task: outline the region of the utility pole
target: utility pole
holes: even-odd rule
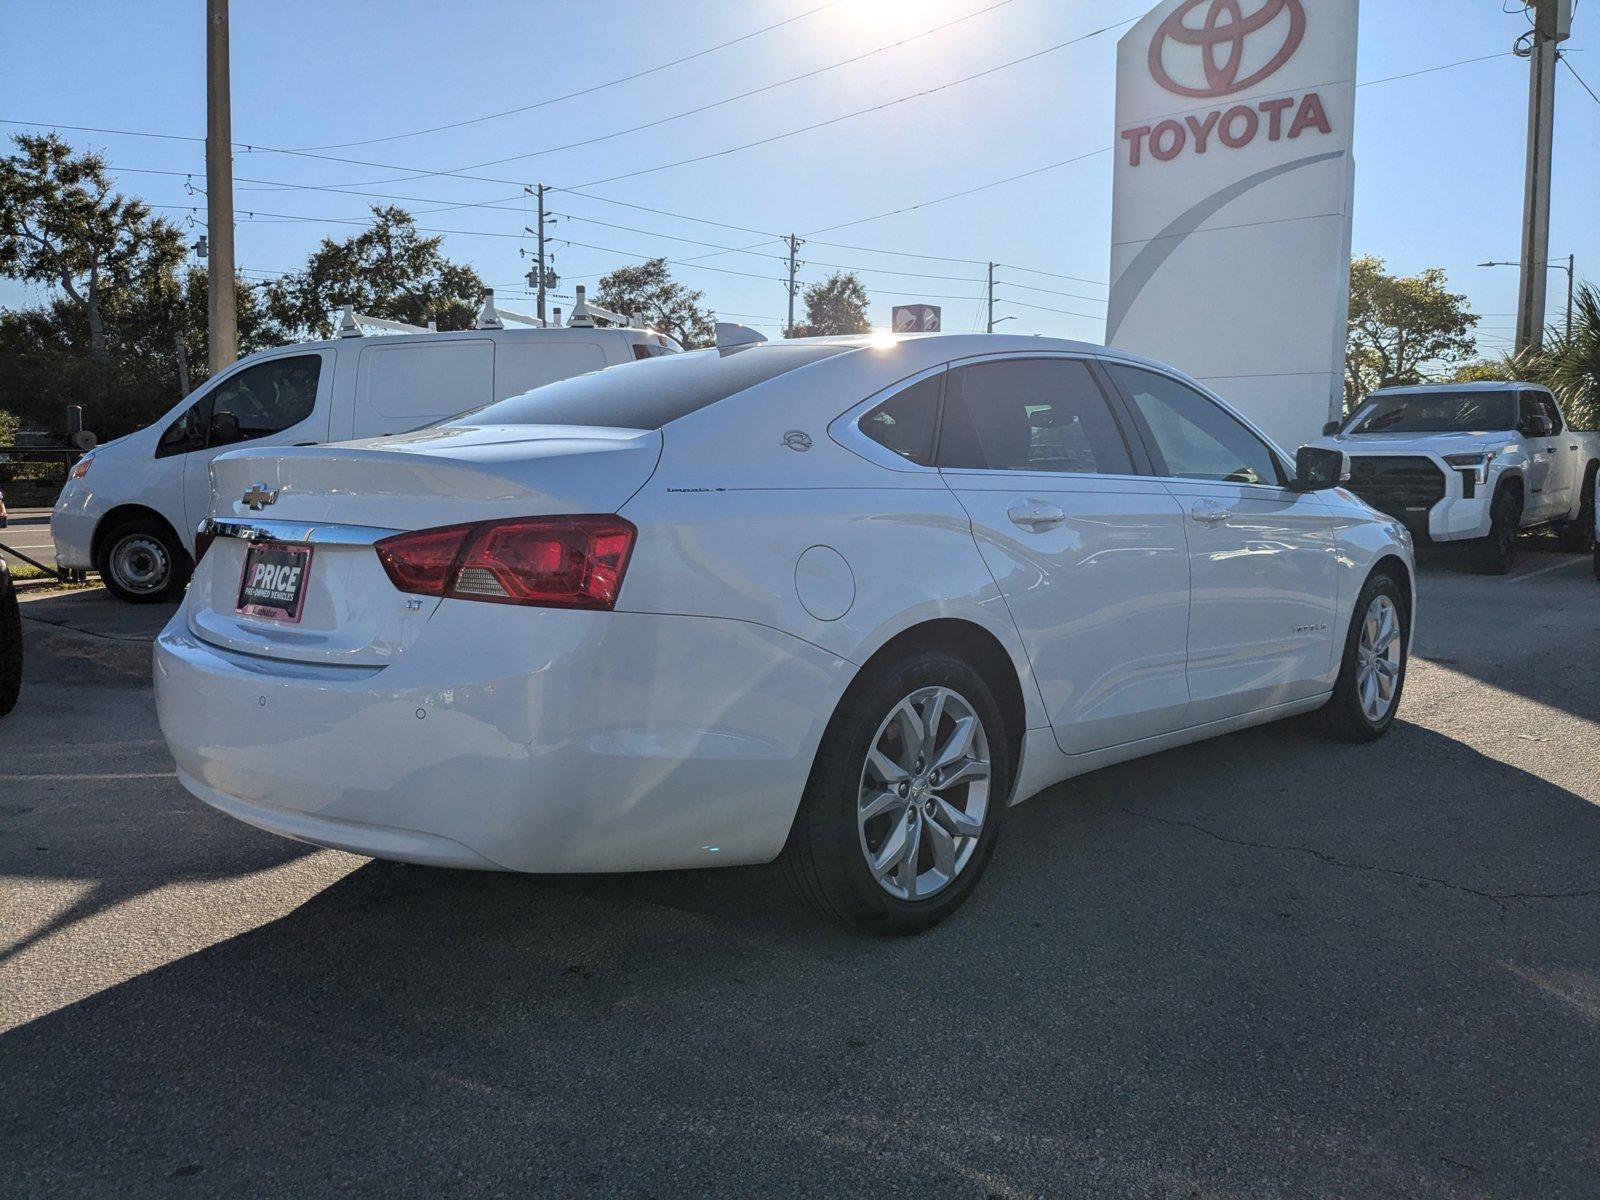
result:
[[[234,238],[228,0],[207,0],[206,73],[207,127],[206,143],[208,263],[208,330],[210,372],[213,376],[237,360],[236,281]]]
[[[536,314],[542,324],[546,319],[547,290],[555,286],[554,274],[548,265],[546,223],[554,218],[546,218],[544,203],[547,185],[540,183],[534,187],[537,203],[537,222],[536,226],[537,244],[537,283],[536,287],[537,303]]]
[[[987,332],[993,334],[995,325],[994,310],[995,295],[994,290],[994,273],[996,264],[991,261],[988,265],[987,286]]]
[[[798,285],[797,280],[797,271],[801,264],[797,258],[798,247],[804,242],[793,233],[784,238],[788,245],[788,275],[787,280],[788,304],[786,337],[793,337],[795,328],[794,313]]]
[[[1544,327],[1548,261],[1555,85],[1559,43],[1570,36],[1573,0],[1532,0],[1534,26],[1529,44],[1530,82],[1524,216],[1515,349],[1517,353],[1541,346]]]

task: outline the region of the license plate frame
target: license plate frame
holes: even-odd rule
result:
[[[236,610],[239,614],[286,624],[298,624],[302,618],[313,551],[308,544],[257,540],[248,544],[241,574]],[[298,566],[298,574],[289,579],[272,580],[260,578],[256,569],[262,565],[286,569]]]

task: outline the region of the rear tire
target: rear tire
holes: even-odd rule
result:
[[[0,568],[0,716],[4,716],[15,707],[20,693],[22,668],[22,634],[19,605],[9,573]]]
[[[1383,569],[1370,576],[1356,600],[1334,691],[1329,703],[1315,715],[1323,733],[1340,740],[1364,742],[1382,737],[1392,725],[1402,697],[1409,654],[1410,614],[1402,585]],[[1393,620],[1392,628],[1385,626],[1385,618]]]
[[[1523,506],[1522,499],[1512,488],[1502,485],[1495,494],[1491,510],[1491,530],[1487,537],[1473,541],[1468,548],[1469,559],[1473,570],[1480,574],[1503,575],[1509,572],[1516,559]]]
[[[121,601],[137,604],[166,602],[180,598],[192,570],[192,563],[173,530],[161,519],[154,517],[133,517],[116,525],[102,537],[95,558],[96,568],[108,590]]]
[[[1580,553],[1591,548],[1594,544],[1596,533],[1595,492],[1596,467],[1591,464],[1585,477],[1578,516],[1562,528],[1560,543],[1563,550]]]
[[[1008,738],[1000,708],[984,678],[967,662],[941,650],[916,650],[859,678],[842,700],[826,730],[781,861],[795,890],[823,915],[883,935],[909,935],[929,929],[953,913],[973,890],[993,853],[1010,797],[1012,770]]]

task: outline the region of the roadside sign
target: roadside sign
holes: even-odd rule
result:
[[[894,306],[892,313],[892,327],[895,332],[939,332],[941,328],[941,319],[942,309],[938,306],[923,304]]]

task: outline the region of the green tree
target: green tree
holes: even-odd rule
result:
[[[287,273],[265,286],[265,311],[282,341],[331,336],[339,310],[347,304],[369,315],[425,326],[432,319],[442,331],[471,328],[481,303],[485,283],[472,268],[447,259],[441,252],[442,236],[425,237],[419,233],[410,214],[395,206],[372,206],[374,225],[343,242],[325,238],[302,270]]]
[[[808,286],[803,294],[806,311],[805,323],[796,327],[793,336],[816,336],[866,333],[871,329],[866,310],[869,302],[867,291],[857,276],[849,272],[837,272],[821,282]]]
[[[704,294],[672,279],[665,258],[654,258],[636,266],[624,267],[603,276],[599,283],[595,302],[602,307],[627,316],[640,315],[652,327],[670,335],[687,349],[713,345],[715,339],[713,314],[703,304]]]
[[[1530,349],[1506,362],[1512,377],[1541,383],[1550,388],[1560,402],[1569,422],[1576,427],[1586,429],[1600,428],[1600,291],[1593,283],[1585,282],[1575,291],[1573,324],[1570,335],[1554,325],[1547,329],[1542,349]]]
[[[1352,260],[1345,381],[1346,408],[1354,408],[1372,389],[1387,384],[1420,382],[1438,376],[1452,365],[1477,353],[1473,330],[1480,319],[1470,311],[1465,296],[1447,291],[1445,271],[1431,267],[1412,277],[1400,277],[1387,273],[1383,259],[1369,255]]]
[[[14,140],[19,152],[0,160],[0,275],[60,289],[68,306],[82,316],[96,392],[103,396],[110,385],[112,356],[111,311],[131,295],[169,280],[184,256],[184,240],[178,228],[151,215],[148,205],[115,193],[102,156],[76,153],[56,135],[19,134]]]

